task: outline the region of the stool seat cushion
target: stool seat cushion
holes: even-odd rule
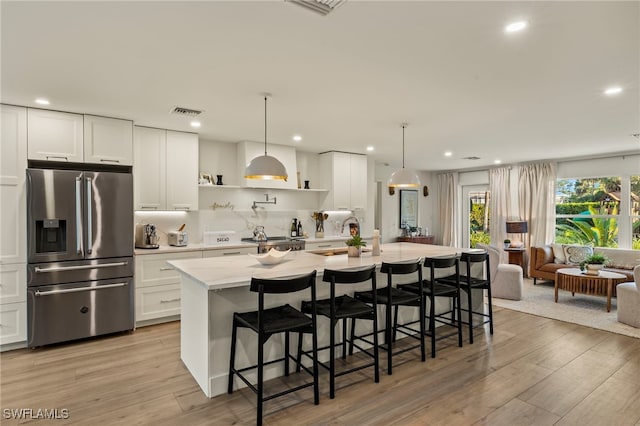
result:
[[[273,334],[288,331],[297,331],[312,327],[312,319],[296,309],[287,304],[282,306],[266,309],[263,312],[263,322],[264,332],[268,334]],[[237,313],[236,318],[240,326],[249,327],[258,333],[258,311],[253,311],[244,313]]]
[[[389,302],[387,294],[388,289],[386,288],[377,289],[377,304],[386,304],[390,303],[392,305],[407,305],[415,303],[415,306],[419,306],[420,298],[417,292],[410,292],[391,287],[391,299]],[[372,291],[366,291],[364,292],[357,292],[354,294],[355,298],[364,302],[369,303],[373,303],[373,295]],[[415,284],[417,289],[417,284]]]
[[[338,319],[349,318],[354,318],[352,317],[371,319],[373,318],[373,311],[372,307],[361,301],[357,300],[352,297],[347,295],[343,295],[335,298],[336,313],[335,317]],[[331,302],[330,299],[317,300],[317,314],[330,317]],[[311,313],[311,303],[303,300],[302,305],[302,311],[306,313]]]

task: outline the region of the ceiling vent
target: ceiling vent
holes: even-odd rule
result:
[[[325,16],[342,4],[347,0],[285,0],[285,1],[293,3],[303,7],[314,12],[323,16]]]
[[[171,114],[179,115],[183,116],[192,117],[197,117],[204,111],[196,110],[182,107],[174,106],[170,111]]]
[[[470,156],[468,157],[464,157],[461,159],[470,160],[479,160],[480,158],[481,157],[474,156]]]

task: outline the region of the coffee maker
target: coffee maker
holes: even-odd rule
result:
[[[157,231],[156,230],[156,226],[152,224],[136,224],[135,241],[135,247],[145,249],[154,249],[159,248]]]

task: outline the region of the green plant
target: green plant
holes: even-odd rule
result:
[[[362,247],[366,246],[366,241],[363,240],[360,235],[354,235],[352,238],[344,242],[347,246]]]
[[[470,234],[470,248],[475,248],[476,244],[480,243],[485,245],[489,245],[490,243],[490,237],[488,233],[480,231],[475,231]]]
[[[586,245],[590,244],[597,247],[617,247],[618,226],[616,218],[605,218],[592,217],[586,218],[567,219],[568,223],[560,223],[555,226],[560,234],[555,237],[558,242],[579,244]],[[589,206],[589,211],[591,215],[597,215],[600,213],[594,208]],[[611,215],[618,215],[617,207],[613,207]]]
[[[598,253],[594,253],[583,260],[580,264],[580,270],[584,270],[586,265],[589,264],[598,264],[602,265],[606,264],[609,260],[606,256],[603,255]]]
[[[511,240],[509,239],[504,239],[503,243],[504,242],[506,244],[511,243]]]

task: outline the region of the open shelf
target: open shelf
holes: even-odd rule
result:
[[[235,185],[224,185],[202,184],[197,185],[199,188],[216,189],[242,189],[265,190],[281,190],[290,191],[313,192],[328,192],[328,189],[309,189],[287,188],[271,188],[249,187],[243,187]]]

